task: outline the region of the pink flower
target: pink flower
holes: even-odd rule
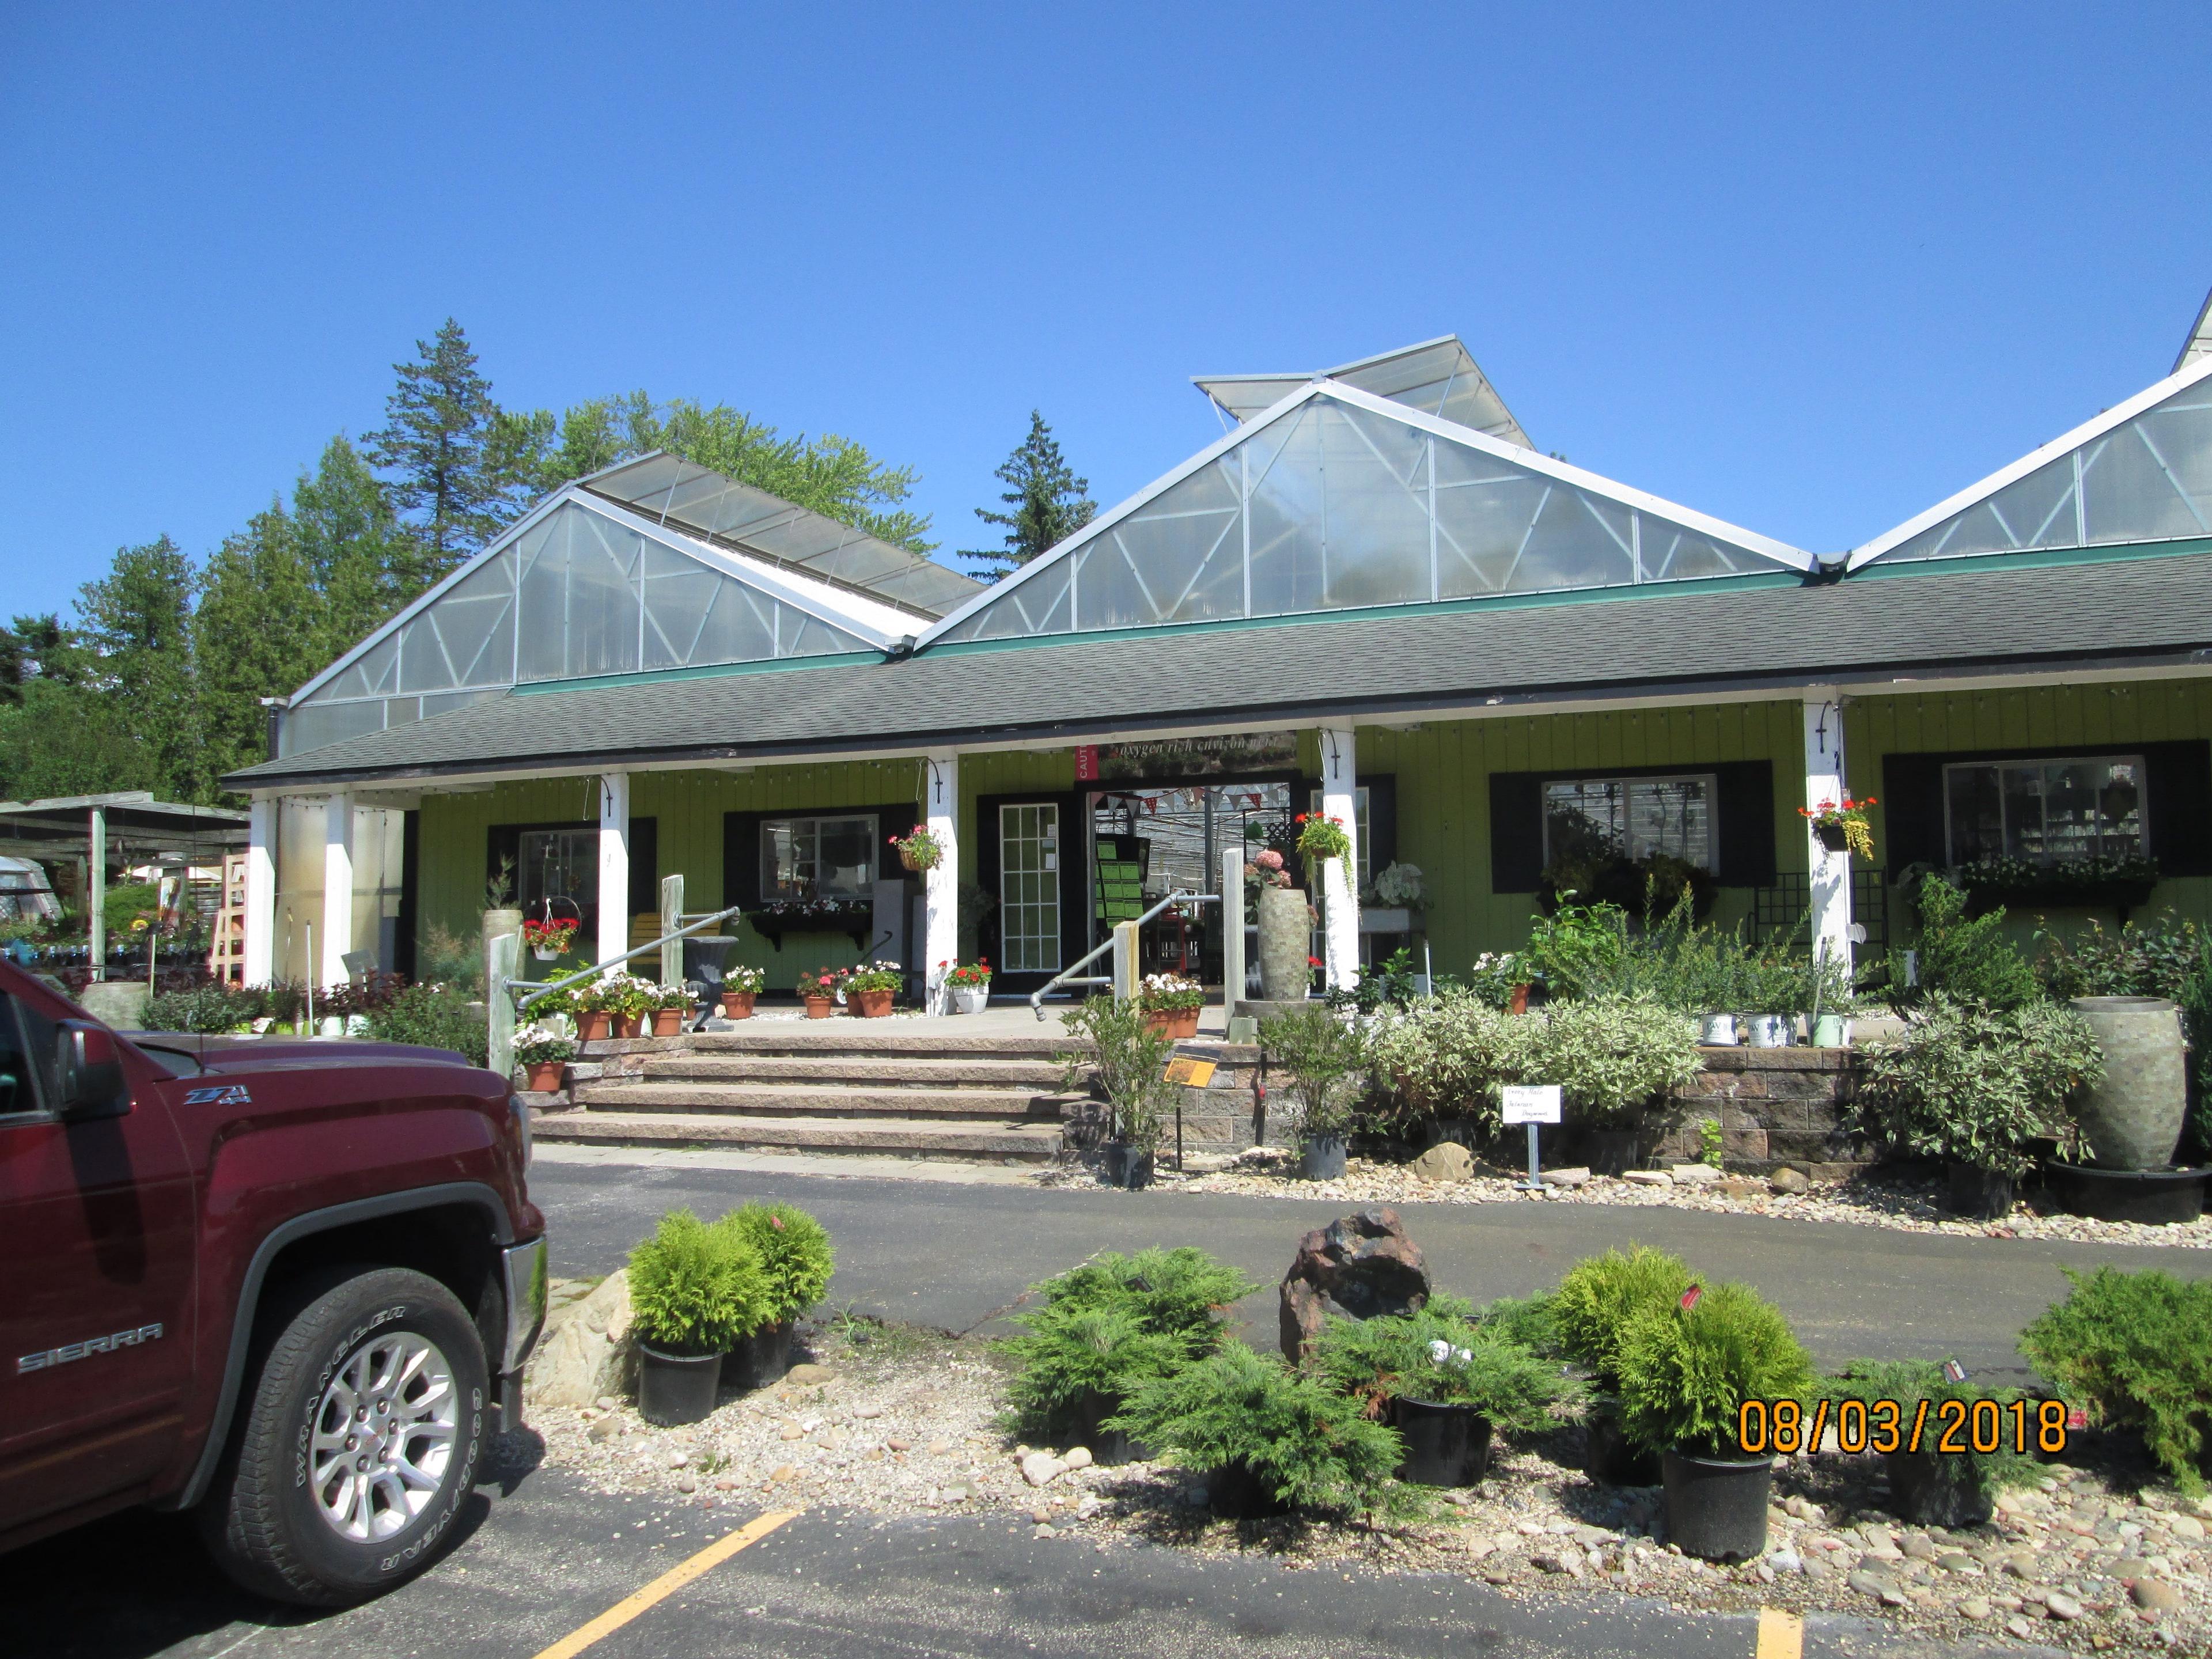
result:
[[[1285,862],[1282,854],[1273,849],[1265,849],[1256,854],[1254,861],[1260,868],[1268,871],[1279,871],[1284,868]]]

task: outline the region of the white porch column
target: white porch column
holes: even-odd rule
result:
[[[605,961],[619,956],[629,948],[629,832],[631,781],[627,773],[608,773],[601,776],[598,877],[598,933],[595,960]]]
[[[1838,959],[1848,967],[1852,962],[1850,854],[1823,848],[1808,820],[1805,833],[1808,840],[1813,955]],[[1825,802],[1841,805],[1846,789],[1841,692],[1830,688],[1808,691],[1803,699],[1806,806],[1817,809]]]
[[[325,836],[322,916],[318,935],[320,946],[319,983],[325,987],[344,984],[349,977],[343,958],[353,950],[352,933],[354,911],[353,805],[350,795],[342,792],[330,794],[325,802]]]
[[[282,803],[275,798],[256,798],[250,804],[242,965],[244,983],[250,987],[264,987],[273,983],[275,969],[276,843]]]
[[[949,1012],[949,997],[944,989],[945,964],[957,962],[958,955],[958,854],[957,818],[959,800],[958,757],[956,750],[931,750],[925,756],[923,808],[927,830],[943,848],[941,860],[925,874],[925,922],[921,964],[927,971],[927,1012]]]
[[[1356,744],[1352,728],[1322,728],[1319,733],[1322,774],[1322,814],[1340,820],[1352,841],[1352,853],[1344,859],[1328,860],[1322,872],[1325,977],[1329,988],[1354,989],[1358,981],[1358,821],[1356,805]]]

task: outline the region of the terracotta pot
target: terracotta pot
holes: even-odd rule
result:
[[[652,1011],[652,1035],[657,1036],[669,1036],[679,1035],[682,1030],[687,1011],[682,1008],[662,1008]]]
[[[888,989],[849,992],[848,997],[848,1006],[854,1014],[862,1018],[879,1018],[890,1015],[895,994]]]
[[[580,1042],[605,1040],[611,1036],[612,1018],[607,1010],[580,1012],[576,1015]]]
[[[830,1018],[836,1011],[835,999],[828,997],[807,997],[803,999],[806,1012],[806,1018],[812,1019],[823,1019]]]
[[[645,1034],[646,1017],[641,1015],[635,1016],[623,1015],[616,1017],[612,1030],[614,1037],[623,1039],[636,1038]]]
[[[721,1006],[724,1017],[733,1020],[751,1018],[757,993],[751,992],[726,992],[721,994]]]
[[[561,1088],[565,1065],[562,1060],[533,1063],[526,1068],[526,1088],[532,1091],[544,1092],[556,1091]]]
[[[1174,1016],[1169,1035],[1175,1038],[1190,1038],[1197,1036],[1200,1010],[1193,1008],[1180,1011]]]
[[[1525,982],[1511,987],[1506,1012],[1513,1015],[1523,1015],[1527,1014],[1531,986]]]

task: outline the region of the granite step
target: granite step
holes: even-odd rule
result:
[[[651,1081],[716,1083],[853,1085],[897,1089],[996,1088],[1026,1091],[1058,1091],[1063,1078],[1062,1067],[1048,1060],[947,1057],[933,1051],[926,1054],[904,1054],[891,1055],[711,1052],[653,1057],[647,1061],[641,1076]]]
[[[792,1116],[758,1117],[702,1114],[591,1109],[546,1115],[535,1120],[532,1132],[539,1140],[629,1146],[702,1146],[939,1158],[984,1158],[1044,1164],[1055,1161],[1062,1145],[1060,1125],[966,1120],[867,1119]]]
[[[1060,1122],[1063,1096],[1041,1091],[735,1083],[649,1079],[581,1082],[575,1091],[577,1103],[587,1109],[681,1115],[746,1115],[839,1119],[875,1117],[900,1121],[919,1118],[956,1118]]]
[[[1037,1033],[959,1035],[957,1020],[930,1022],[842,1018],[815,1021],[782,1019],[734,1022],[725,1029],[690,1034],[686,1040],[687,1051],[697,1055],[770,1054],[892,1058],[908,1056],[1052,1062],[1059,1055],[1087,1046],[1067,1035],[1040,1028]],[[926,1028],[901,1031],[902,1024]]]

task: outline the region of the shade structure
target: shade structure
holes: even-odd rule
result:
[[[1240,422],[1252,419],[1309,380],[1329,378],[1523,447],[1530,447],[1527,435],[1457,335],[1450,335],[1346,364],[1319,374],[1194,377],[1194,382],[1220,410]]]
[[[1131,501],[1097,521],[926,635],[926,644],[1238,619],[1803,569],[1810,560],[1798,550],[1711,520],[1336,381],[1313,381]]]

